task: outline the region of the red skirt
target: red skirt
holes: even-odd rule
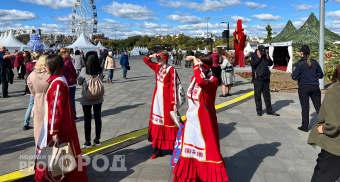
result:
[[[149,126],[149,135],[148,139],[151,143],[152,141],[152,147],[164,150],[173,150],[176,141],[176,137],[178,132],[178,128],[176,127],[170,127],[153,124],[152,121],[150,121]]]
[[[224,160],[220,163],[206,162],[201,162],[196,159],[192,158],[190,158],[180,157],[173,171],[174,176],[173,182],[194,182],[198,181],[211,182],[224,182],[228,181],[228,177],[226,172]]]

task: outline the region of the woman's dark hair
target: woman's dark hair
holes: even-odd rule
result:
[[[339,64],[336,69],[335,71],[335,75],[338,81],[340,81],[340,64]]]
[[[80,51],[78,50],[76,50],[75,53],[75,55],[80,55]]]
[[[197,59],[200,59],[203,63],[207,65],[212,66],[213,61],[212,60],[211,56],[207,55],[202,55]]]
[[[87,53],[85,59],[86,74],[91,75],[97,75],[101,73],[102,73],[102,69],[100,65],[97,53],[98,52],[92,51],[88,52]]]
[[[212,59],[210,55],[201,55],[198,59],[202,60],[200,61],[207,65],[212,66],[212,62],[213,63]],[[195,104],[193,99],[192,96],[193,90],[195,86],[196,82],[196,79],[191,89],[191,99],[194,104]],[[205,105],[204,105],[205,107],[207,106]],[[203,89],[202,92],[203,94]],[[204,95],[203,96],[204,98]]]
[[[31,60],[31,55],[29,51],[24,51],[25,54],[28,59],[27,58],[27,62],[30,62]]]
[[[312,67],[312,63],[309,56],[310,56],[310,55],[303,52],[302,53],[303,57],[306,57],[307,61],[308,68],[311,69]]]
[[[51,76],[59,74],[62,70],[64,66],[64,62],[61,56],[57,55],[50,55],[46,57],[46,66],[49,70],[51,72]]]

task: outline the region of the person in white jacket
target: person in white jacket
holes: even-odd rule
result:
[[[108,74],[107,83],[112,84],[113,75],[114,73],[114,69],[116,69],[116,66],[115,61],[113,57],[113,52],[110,51],[108,56],[106,58],[104,69],[108,71]]]

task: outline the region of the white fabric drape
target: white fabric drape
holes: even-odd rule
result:
[[[271,46],[269,48],[269,56],[273,62],[274,62],[274,61],[273,56],[274,48],[275,47]],[[274,66],[274,63],[273,64],[270,68],[271,70]]]
[[[291,73],[292,73],[292,69],[293,57],[293,50],[292,46],[288,46],[288,51],[290,58],[288,63],[286,72]]]

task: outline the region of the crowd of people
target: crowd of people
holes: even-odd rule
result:
[[[178,97],[179,75],[174,67],[169,64],[170,54],[164,50],[151,55],[146,55],[143,59],[144,63],[154,71],[156,81],[150,115],[148,140],[153,144],[154,152],[149,159],[155,159],[161,156],[164,150],[174,150],[176,145],[180,145],[181,151],[175,162],[173,171],[174,177],[173,181],[228,181],[225,164],[220,151],[219,132],[215,106],[215,101],[218,87],[222,84],[222,97],[231,96],[231,87],[235,84],[233,53],[227,52],[219,53],[215,47],[210,55],[198,54],[194,55],[189,51],[185,59],[185,67],[193,66],[193,73],[190,85],[186,93],[188,104],[185,121],[179,121],[170,115],[170,111],[178,112],[180,106]],[[2,94],[4,98],[8,97],[8,76],[13,68],[17,67],[18,79],[25,79],[26,85],[24,89],[25,94],[30,93],[30,100],[25,117],[23,130],[28,130],[30,117],[34,116],[34,134],[37,157],[50,141],[58,141],[70,143],[77,162],[83,162],[82,158],[77,129],[75,122],[79,119],[76,115],[75,100],[75,92],[77,83],[82,86],[81,101],[84,117],[85,139],[84,148],[101,147],[100,141],[102,128],[101,113],[102,105],[104,101],[103,70],[107,70],[108,74],[107,83],[112,84],[113,75],[116,63],[112,52],[101,51],[99,57],[96,51],[87,52],[85,57],[81,50],[76,50],[71,57],[71,50],[64,48],[55,53],[36,51],[32,53],[28,52],[9,54],[4,47],[0,47],[0,55]],[[328,90],[322,105],[318,79],[324,77],[319,64],[309,57],[310,51],[308,46],[303,46],[300,51],[302,59],[295,64],[292,75],[292,79],[297,80],[299,87],[299,95],[302,111],[302,125],[299,130],[308,132],[309,120],[309,96],[319,116],[319,121],[312,129],[308,140],[308,144],[321,146],[322,150],[318,157],[312,181],[335,181],[340,175],[340,123],[337,119],[337,109],[340,102],[339,88],[338,84]],[[273,63],[263,46],[259,46],[257,50],[250,57],[250,63],[252,67],[256,112],[258,116],[262,116],[262,105],[261,94],[263,95],[268,115],[281,116],[272,110],[269,87],[270,81],[270,72],[269,68]],[[82,169],[77,168],[64,176],[66,181],[87,181],[85,164]],[[130,67],[128,52],[124,51],[120,59],[120,65],[123,69],[123,79],[127,79],[127,71]],[[36,172],[35,181],[48,181],[46,169],[39,166],[35,166]],[[91,131],[92,107],[95,121],[95,137],[91,143]],[[336,70],[336,75],[340,81],[340,64]],[[179,122],[184,126],[181,130],[177,127]],[[176,140],[179,135],[183,138],[180,143]],[[180,66],[181,60],[176,61]]]

